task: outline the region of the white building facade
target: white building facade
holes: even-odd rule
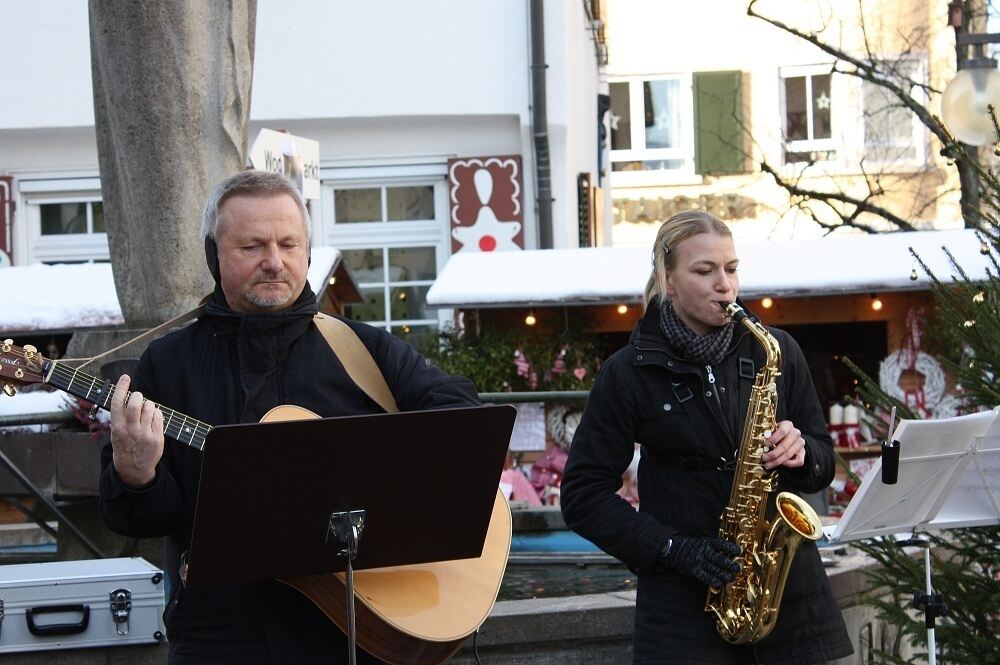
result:
[[[314,244],[341,248],[366,299],[353,315],[397,331],[436,324],[443,315],[422,305],[428,288],[453,252],[540,248],[538,215],[532,82],[531,0],[504,3],[488,0],[372,3],[259,0],[249,140],[262,128],[279,129],[320,142],[321,198],[313,203]],[[5,18],[0,24],[0,76],[7,94],[0,108],[0,195],[5,203],[4,258],[16,265],[108,260],[93,114],[87,1],[70,0],[42,3],[17,0],[5,4]],[[607,180],[608,159],[599,149],[599,96],[608,92],[594,1],[544,0],[544,21],[547,127],[551,167],[552,247],[569,248],[599,243],[601,209]]]

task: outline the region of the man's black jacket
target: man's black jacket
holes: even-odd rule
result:
[[[354,384],[311,319],[316,312],[316,299],[308,287],[289,311],[280,314],[244,315],[230,311],[218,287],[204,314],[197,322],[151,343],[139,361],[132,387],[156,402],[211,425],[256,422],[271,408],[287,403],[303,407],[323,417],[379,413],[383,410]],[[136,491],[123,485],[113,467],[110,443],[104,449],[100,491],[102,517],[113,531],[132,537],[166,537],[166,565],[174,595],[166,614],[168,637],[172,643],[188,643],[202,653],[220,652],[233,657],[232,645],[243,644],[259,658],[266,647],[272,662],[328,662],[338,657],[329,650],[342,637],[303,596],[277,583],[182,588],[176,570],[189,544],[201,462],[200,451],[168,438],[152,484]],[[476,388],[465,378],[449,376],[426,362],[412,347],[383,329],[347,320],[374,358],[402,412],[479,404]],[[357,469],[358,474],[377,474],[379,469]],[[267,525],[261,525],[261,538],[267,538]],[[235,551],[232,556],[253,556]]]
[[[636,662],[665,663],[728,662],[732,655],[715,632],[712,618],[703,611],[707,588],[692,578],[673,573],[653,574],[653,565],[668,536],[717,536],[720,516],[729,499],[733,471],[716,469],[735,459],[755,373],[765,362],[761,345],[741,326],[735,333],[729,352],[721,363],[710,368],[677,358],[660,329],[658,304],[654,301],[631,335],[630,344],[612,355],[601,368],[573,441],[561,487],[562,512],[568,525],[639,574],[635,642]],[[791,571],[776,629],[757,649],[761,664],[795,665],[827,661],[850,653],[850,644],[814,542],[801,546]],[[828,486],[835,472],[832,445],[804,356],[795,341],[785,332],[770,328],[783,353],[776,420],[791,420],[807,441],[804,467],[779,470],[779,489],[815,493]],[[634,442],[642,445],[638,475],[639,511],[615,494],[634,453]]]

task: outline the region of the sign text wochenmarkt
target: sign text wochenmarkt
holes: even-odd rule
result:
[[[250,161],[255,169],[272,172],[283,173],[297,185],[305,199],[320,199],[320,189],[319,146],[318,141],[307,139],[290,134],[262,128],[250,151]]]

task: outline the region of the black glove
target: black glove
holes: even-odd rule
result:
[[[710,587],[718,588],[733,580],[735,575],[740,569],[740,565],[732,559],[742,552],[739,546],[729,541],[713,537],[690,537],[677,535],[671,538],[661,551],[658,563],[663,568],[694,577]]]

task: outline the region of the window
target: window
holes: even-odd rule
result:
[[[403,186],[401,187],[390,187],[343,189],[336,190],[334,196],[335,224],[367,222],[395,222],[425,220],[435,219],[434,190],[433,186]]]
[[[441,323],[450,320],[451,312],[426,307],[426,295],[450,252],[449,222],[445,176],[447,166],[443,164],[433,177],[406,177],[409,170],[404,167],[394,169],[391,176],[381,179],[356,179],[324,183],[323,206],[326,222],[319,234],[323,241],[340,249],[364,299],[362,303],[345,306],[345,317],[385,328],[405,339],[437,329]],[[331,168],[324,177],[333,180],[339,174]]]
[[[106,226],[101,199],[99,178],[81,178],[23,179],[19,181],[19,190],[24,198],[24,217],[26,232],[22,238],[23,250],[18,252],[18,264],[45,263],[76,263],[109,260]]]
[[[693,173],[694,164],[693,133],[693,112],[690,75],[619,81],[610,83],[611,110],[611,160],[612,172],[652,171],[683,173]]]
[[[833,137],[833,121],[835,109],[833,77],[829,65],[783,71],[781,90],[782,97],[785,146],[785,163],[792,163],[810,161],[822,161],[836,159],[836,147]]]
[[[103,206],[101,202],[77,202],[73,203],[44,203],[39,205],[41,225],[40,235],[44,236],[101,233],[106,233],[106,229],[103,212]]]
[[[343,250],[344,258],[360,288],[364,303],[346,306],[345,314],[348,318],[384,327],[405,337],[415,332],[415,328],[436,328],[438,322],[436,310],[428,309],[426,305],[426,294],[437,275],[436,247],[432,246],[417,247],[385,247]]]
[[[864,142],[864,159],[880,163],[923,163],[925,159],[925,128],[915,114],[903,105],[897,97],[883,88],[865,80],[862,87]],[[901,76],[919,82],[923,81],[923,67],[919,61],[910,59],[897,62],[895,66]],[[913,94],[922,97],[922,93],[915,90]]]

